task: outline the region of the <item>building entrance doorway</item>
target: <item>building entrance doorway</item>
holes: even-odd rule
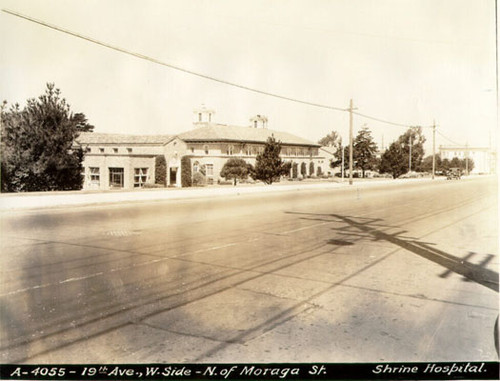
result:
[[[124,169],[122,168],[109,168],[109,184],[111,188],[123,188],[124,184]]]
[[[169,185],[172,186],[177,186],[177,174],[178,168],[176,167],[170,167],[169,174]]]

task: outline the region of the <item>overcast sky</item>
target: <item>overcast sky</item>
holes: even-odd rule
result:
[[[301,100],[346,109],[351,98],[360,113],[401,124],[431,126],[434,119],[438,125],[437,145],[467,144],[487,147],[491,137],[496,145],[497,115],[495,9],[495,0],[251,0],[157,0],[74,0],[68,1],[0,0],[1,7],[88,37],[198,73],[263,91]],[[249,125],[250,116],[261,114],[268,116],[270,129],[286,131],[314,141],[335,130],[348,139],[349,116],[346,112],[324,109],[253,93],[130,56],[2,12],[0,16],[0,99],[24,105],[26,100],[43,94],[46,82],[54,82],[75,112],[83,112],[98,132],[144,134],[177,134],[193,128],[193,109],[203,104],[216,110],[215,122],[234,125]],[[354,123],[355,132],[365,124],[370,128],[377,143],[388,145],[406,129],[355,116]],[[427,154],[431,153],[432,130],[425,129]]]

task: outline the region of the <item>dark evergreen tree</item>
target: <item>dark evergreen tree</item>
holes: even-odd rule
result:
[[[254,169],[253,178],[256,180],[260,180],[267,184],[272,184],[272,182],[277,180],[282,175],[287,175],[287,167],[280,157],[281,147],[281,143],[272,136],[267,139],[263,153],[257,155],[256,160],[256,164]]]
[[[356,169],[361,169],[363,179],[365,176],[365,171],[373,169],[376,167],[376,158],[377,146],[372,137],[371,132],[365,125],[358,133],[353,143],[353,164]]]
[[[407,172],[407,165],[405,160],[406,158],[405,154],[404,149],[398,141],[392,143],[382,156],[379,169],[381,173],[390,173],[393,177],[395,179]]]
[[[60,90],[55,88],[54,84],[47,84],[45,94],[36,99],[29,99],[23,110],[16,104],[5,112],[5,102],[1,114],[1,138],[2,191],[12,192],[29,191],[72,190],[81,189],[83,180],[82,175],[83,148],[74,142],[80,131],[91,128],[83,114],[72,114],[69,106],[61,95]]]
[[[157,155],[155,158],[155,184],[157,184],[165,186],[167,185],[167,170],[166,159],[164,155]]]

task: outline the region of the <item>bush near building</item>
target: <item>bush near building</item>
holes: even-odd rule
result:
[[[181,175],[181,183],[182,187],[191,187],[192,185],[192,178],[191,161],[191,157],[187,156],[183,156],[181,159],[181,166],[182,170]]]
[[[244,180],[248,177],[249,173],[248,165],[247,165],[246,161],[240,158],[230,158],[224,165],[219,175],[227,180],[233,180],[233,185],[236,185],[238,180]]]
[[[155,184],[166,186],[167,184],[167,170],[166,159],[164,155],[159,155],[155,157]]]

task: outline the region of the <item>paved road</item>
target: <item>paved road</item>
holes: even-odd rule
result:
[[[493,331],[498,314],[498,252],[497,191],[495,178],[481,178],[464,181],[409,182],[405,185],[256,194],[217,198],[37,211],[4,212],[1,216],[1,362],[60,363],[221,362],[366,362],[389,361],[468,361],[497,360]]]

